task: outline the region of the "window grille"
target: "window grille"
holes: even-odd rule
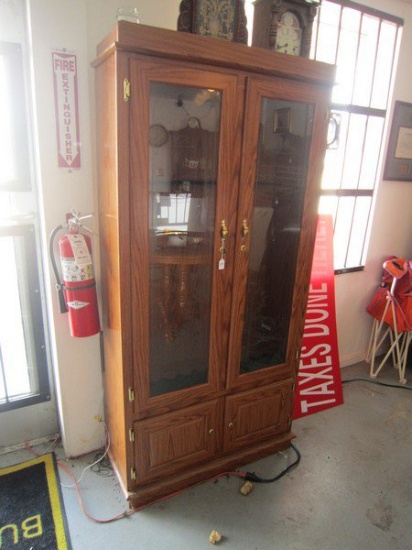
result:
[[[334,222],[334,261],[336,274],[363,269],[371,221],[373,200],[379,175],[378,171],[382,149],[386,117],[395,70],[396,56],[403,23],[403,19],[345,0],[324,0],[318,11],[313,30],[311,58],[337,65],[336,81],[332,95],[331,123],[322,181],[322,188],[319,209],[320,213],[332,215]]]

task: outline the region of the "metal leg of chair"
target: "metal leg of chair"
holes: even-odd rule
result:
[[[371,358],[373,354],[374,345],[375,333],[378,327],[379,321],[376,319],[374,319],[373,322],[371,333],[369,341],[366,355],[365,360],[365,362],[369,363],[371,362]]]
[[[390,356],[394,354],[398,357],[399,357],[399,340],[402,336],[403,335],[399,334],[393,338],[393,342],[386,354],[378,366],[371,375],[371,378],[376,378]],[[398,359],[395,367],[399,369],[399,359]]]
[[[399,384],[406,384],[407,381],[405,377],[406,370],[406,366],[408,355],[409,347],[412,337],[412,330],[407,332],[403,333],[403,338],[401,348],[401,360],[399,368]]]
[[[381,330],[383,323],[384,325],[383,319],[385,319],[387,310],[390,304],[394,328],[388,326],[382,338],[378,341],[378,334],[375,335],[374,349],[373,350],[374,355],[388,333],[390,337],[390,345],[389,349],[376,369],[374,367],[374,356],[371,364],[370,377],[375,379],[391,355],[395,366],[399,370],[401,370],[402,360],[401,348],[402,340],[402,333],[398,333],[397,327],[395,305],[394,301],[388,301],[387,305],[385,308],[384,313],[377,329],[377,334]]]
[[[393,341],[393,336],[391,327],[383,323],[383,321],[379,321],[376,326],[374,330],[374,335],[371,352],[370,378],[376,378],[378,374],[384,365],[388,358],[393,352],[395,345]],[[389,335],[391,343],[389,350],[382,360],[379,364],[375,370],[375,364],[376,354],[379,349]]]
[[[372,333],[373,335],[373,340],[371,340],[371,358],[370,377],[375,378],[383,366],[387,359],[387,356],[385,356],[384,360],[380,363],[376,371],[374,365],[377,351],[385,340],[389,333],[391,337],[391,345],[390,349],[393,350],[392,342],[391,327],[384,322],[387,313],[389,308],[394,302],[391,300],[387,299],[384,310],[379,321],[375,320],[378,322],[374,324]],[[382,334],[380,338],[379,337],[380,334]]]

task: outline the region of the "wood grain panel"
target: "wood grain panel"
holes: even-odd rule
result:
[[[210,37],[184,33],[179,33],[166,29],[156,29],[155,33],[153,27],[122,21],[112,29],[111,33],[97,46],[97,54],[101,57],[95,61],[95,66],[107,56],[114,47],[132,52],[156,56],[160,55],[165,58],[182,61],[192,61],[197,63],[225,67],[231,69],[251,71],[255,73],[277,75],[309,82],[317,82],[328,85],[334,77],[335,69],[333,65],[313,61],[296,56],[290,56],[260,48],[252,48],[243,44],[231,43]]]
[[[102,321],[105,368],[105,385],[112,389],[105,394],[105,418],[111,434],[111,458],[118,466],[118,471],[123,485],[127,486],[127,450],[125,432],[124,376],[123,361],[120,291],[121,287],[119,264],[118,203],[117,158],[117,134],[115,56],[111,56],[104,65],[99,66],[96,74],[97,104],[97,112],[104,112],[106,116],[97,118],[97,151],[101,161],[98,167],[98,181],[100,255],[101,265],[105,267],[101,271]]]
[[[216,400],[198,406],[192,407],[163,416],[137,423],[135,429],[137,434],[136,441],[136,448],[138,481],[142,482],[155,478],[164,477],[187,468],[197,463],[209,460],[215,455],[219,448],[219,439],[222,408]]]
[[[171,495],[207,480],[213,479],[214,476],[219,476],[223,473],[232,471],[244,465],[274,454],[279,451],[286,450],[290,445],[290,441],[295,437],[289,431],[277,437],[253,446],[248,446],[237,452],[233,452],[228,455],[217,455],[214,459],[207,462],[203,462],[179,473],[135,487],[134,491],[128,495],[129,503],[131,507],[137,507],[149,503],[153,503],[165,496]]]
[[[292,379],[288,381],[270,386],[233,395],[227,398],[226,403],[225,428],[225,451],[232,451],[248,445],[252,446],[258,442],[271,438],[287,430],[289,422],[290,408],[290,395],[292,391]]]

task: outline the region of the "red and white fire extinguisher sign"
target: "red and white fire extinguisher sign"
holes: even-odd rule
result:
[[[56,287],[59,293],[61,312],[68,312],[70,332],[71,336],[78,337],[87,337],[100,332],[100,327],[97,297],[92,258],[92,251],[91,240],[89,236],[80,232],[80,224],[75,222],[81,218],[74,218],[69,220],[68,232],[61,236],[59,240],[59,251],[62,276],[59,276],[54,256],[53,244],[55,236],[64,227],[58,226],[53,232],[50,239],[50,254],[56,278]]]

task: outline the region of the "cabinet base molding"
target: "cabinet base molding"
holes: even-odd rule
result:
[[[252,449],[244,449],[240,452],[226,456],[222,456],[213,461],[202,464],[195,468],[191,468],[187,473],[183,473],[160,480],[152,482],[148,485],[138,487],[132,492],[127,492],[126,497],[131,508],[138,508],[146,505],[153,504],[157,501],[204,482],[248,464],[289,448],[291,440],[296,436],[289,432],[280,437],[258,445],[254,445]]]

